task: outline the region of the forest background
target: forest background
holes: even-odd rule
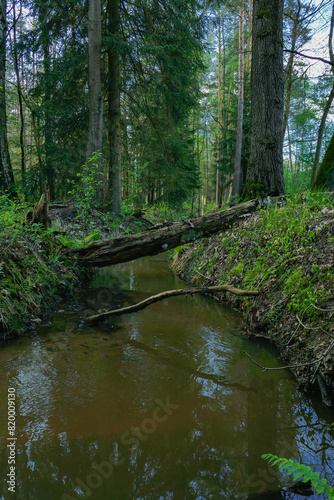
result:
[[[174,0],[164,1],[79,0],[53,1],[0,0],[0,178],[2,191],[30,202],[37,201],[47,184],[52,200],[67,200],[73,190],[85,197],[92,185],[94,202],[117,214],[152,205],[168,209],[185,207],[191,215],[199,215],[225,202],[236,201],[242,192],[247,174],[251,136],[255,131],[251,129],[251,72],[253,0],[215,1]],[[330,0],[286,0],[284,4],[284,149],[283,162],[286,193],[315,186],[320,165],[334,132],[333,26],[334,3]]]

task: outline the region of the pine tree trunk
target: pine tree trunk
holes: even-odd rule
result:
[[[217,165],[216,188],[216,203],[219,208],[222,204],[222,141],[222,90],[221,85],[222,81],[221,76],[221,22],[220,9],[218,15],[218,128],[217,147],[218,151],[217,156]]]
[[[7,29],[6,16],[6,0],[0,0],[0,192],[3,193],[7,192],[10,196],[14,197],[16,194],[14,182],[14,178],[9,155],[7,136],[6,109],[5,84],[6,47],[6,33]]]
[[[239,11],[239,74],[238,83],[239,87],[238,92],[238,106],[237,129],[235,161],[232,195],[239,199],[241,187],[241,162],[242,146],[243,124],[244,93],[244,2],[241,0],[241,3]]]
[[[112,199],[112,211],[116,214],[120,214],[122,202],[121,175],[121,122],[120,91],[119,86],[120,76],[119,55],[116,46],[111,46],[108,50],[108,73],[109,83],[108,98],[109,128],[108,132],[109,144],[109,193]],[[114,37],[119,33],[120,18],[119,14],[120,0],[108,0],[108,12],[109,34]]]
[[[283,162],[283,113],[284,105],[283,96],[284,92],[283,69],[283,0],[274,0],[270,3],[266,0],[254,0],[253,13],[253,29],[251,87],[251,128],[250,157],[247,172],[246,183],[243,195],[244,199],[267,195],[276,196],[284,193]]]
[[[249,75],[251,72],[251,61],[252,41],[252,26],[253,6],[253,0],[249,0],[248,19],[248,26],[249,24],[248,33],[247,50],[246,67],[246,71]]]
[[[16,26],[17,22],[15,10],[15,0],[13,0],[13,53],[14,67],[16,76],[17,84],[17,90],[19,103],[20,125],[20,138],[21,160],[21,169],[22,185],[24,193],[26,189],[26,173],[25,150],[24,140],[25,126],[25,120],[23,107],[22,90],[20,73],[19,68],[19,64],[17,50],[17,33]],[[22,15],[22,3],[21,5],[19,19]]]
[[[102,152],[103,113],[103,99],[101,89],[101,0],[88,0],[88,72],[89,100],[89,120],[88,141],[86,155],[86,164],[89,168],[91,158]],[[94,161],[98,166],[94,176],[96,181],[100,181],[101,163],[101,158],[97,157]],[[101,197],[99,188],[98,187],[95,197],[95,202],[98,203]]]
[[[43,106],[44,114],[44,153],[43,176],[40,183],[42,192],[45,181],[47,181],[51,199],[53,200],[55,196],[53,164],[52,155],[52,117],[50,109],[52,96],[51,93],[51,88],[50,73],[51,65],[50,44],[51,46],[50,32],[48,16],[48,5],[43,4],[39,12],[41,28],[41,34],[43,58],[43,64],[44,76],[43,74],[44,84]]]

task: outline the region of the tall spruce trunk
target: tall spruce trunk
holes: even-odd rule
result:
[[[89,120],[88,141],[86,153],[86,164],[88,167],[92,166],[90,159],[96,154],[102,153],[103,112],[103,99],[101,89],[101,0],[89,0],[88,5],[88,73],[89,99]],[[95,182],[100,181],[101,165],[101,159],[99,155],[94,161],[97,165],[97,170],[90,177],[90,182],[94,179]],[[100,187],[97,185],[94,202],[99,203],[101,199]],[[85,182],[88,182],[86,178]]]
[[[20,125],[20,139],[21,161],[21,172],[23,192],[25,192],[26,188],[26,173],[25,150],[24,138],[25,132],[25,119],[23,106],[22,91],[21,78],[20,74],[19,61],[17,49],[17,33],[16,26],[18,21],[22,16],[22,2],[20,5],[20,10],[19,14],[18,19],[16,19],[15,4],[16,0],[13,0],[12,6],[13,8],[13,57],[14,67],[16,76],[18,99],[19,103]]]
[[[247,47],[246,66],[246,70],[247,74],[251,74],[251,61],[252,41],[252,27],[253,7],[253,0],[249,0],[248,17],[248,36]]]
[[[122,177],[121,162],[121,119],[120,96],[120,89],[119,87],[120,75],[119,54],[115,44],[112,44],[108,50],[108,77],[109,81],[108,96],[108,130],[109,152],[109,194],[112,199],[112,211],[116,214],[120,214],[122,202],[122,190],[121,181]],[[109,35],[115,37],[119,33],[120,19],[119,12],[120,4],[120,0],[108,0],[108,13]]]
[[[243,125],[244,92],[244,1],[242,0],[241,1],[239,12],[239,56],[238,95],[238,107],[237,128],[236,145],[235,160],[232,195],[239,199],[241,188],[241,167],[242,147]]]
[[[217,164],[216,187],[216,203],[219,208],[222,204],[222,86],[221,69],[222,65],[221,56],[221,19],[220,10],[219,8],[218,17],[218,125],[217,148]]]
[[[16,195],[13,173],[10,160],[7,137],[6,108],[5,83],[6,57],[6,33],[7,29],[6,14],[6,0],[0,0],[0,192],[3,193],[7,192],[12,197]]]
[[[55,195],[54,180],[54,174],[52,152],[53,145],[52,128],[52,124],[53,120],[51,110],[52,93],[51,82],[51,39],[49,19],[48,17],[49,13],[48,4],[42,4],[39,10],[39,20],[41,27],[41,41],[43,56],[43,73],[44,93],[42,99],[42,108],[44,112],[44,125],[43,129],[44,141],[44,161],[42,165],[42,169],[40,183],[40,191],[42,195],[44,190],[45,182],[47,181],[51,199],[54,199]]]
[[[283,0],[254,0],[253,13],[252,67],[251,74],[251,126],[250,157],[247,172],[246,183],[243,195],[244,199],[267,195],[275,196],[284,194],[283,161],[283,117],[284,103],[283,99],[284,91],[283,68]]]

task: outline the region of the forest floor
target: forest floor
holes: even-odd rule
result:
[[[179,248],[174,253],[173,270],[192,285],[203,286],[230,284],[246,290],[257,290],[261,293],[256,297],[238,297],[229,293],[216,295],[218,300],[222,300],[242,312],[246,323],[245,335],[268,338],[277,348],[284,364],[290,366],[302,389],[321,391],[323,401],[330,406],[334,403],[334,221],[334,203],[332,199],[319,195],[309,195],[308,197],[291,199],[284,208],[271,208],[250,214],[226,232]]]
[[[70,259],[63,255],[64,247],[78,247],[99,239],[104,239],[141,231],[148,226],[147,222],[139,218],[124,216],[117,217],[71,204],[51,206],[49,213],[52,223],[51,229],[45,229],[40,225],[26,223],[27,207],[10,201],[2,196],[0,214],[0,341],[35,328],[42,323],[58,308],[63,301],[74,297],[77,288],[92,277],[94,271],[85,269],[77,264],[75,259]]]

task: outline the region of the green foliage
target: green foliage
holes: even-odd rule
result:
[[[83,239],[83,244],[86,245],[95,241],[98,241],[101,237],[100,233],[97,231],[93,231],[93,232]]]
[[[89,219],[89,215],[92,209],[96,206],[103,181],[103,174],[100,170],[100,166],[99,165],[101,153],[95,152],[89,160],[88,164],[82,166],[82,172],[77,173],[77,182],[67,180],[72,189],[67,194],[71,197],[78,207],[78,217],[84,221]]]
[[[62,285],[69,284],[75,281],[73,269],[64,266],[66,259],[60,254],[60,246],[56,244],[54,237],[55,228],[46,229],[39,224],[29,224],[25,222],[28,206],[17,201],[13,201],[4,196],[0,196],[0,248],[1,252],[0,273],[0,330],[4,331],[11,330],[22,332],[29,317],[39,315],[42,308],[54,302],[55,291]]]
[[[271,454],[266,454],[262,455],[263,459],[268,461],[271,466],[277,465],[281,469],[285,471],[289,475],[293,475],[293,481],[300,480],[305,483],[311,481],[312,487],[316,489],[317,494],[325,493],[330,500],[334,500],[334,488],[327,484],[327,480],[324,478],[320,478],[319,474],[311,469],[311,467],[296,462],[291,459],[280,458],[275,455]]]
[[[232,276],[235,275],[241,276],[242,274],[243,269],[244,265],[240,262],[234,267],[230,270],[230,273]]]
[[[147,206],[144,208],[146,216],[149,220],[155,223],[168,222],[172,222],[184,219],[187,219],[190,215],[190,211],[189,207],[185,205],[173,207],[170,207],[168,203],[161,201]]]

